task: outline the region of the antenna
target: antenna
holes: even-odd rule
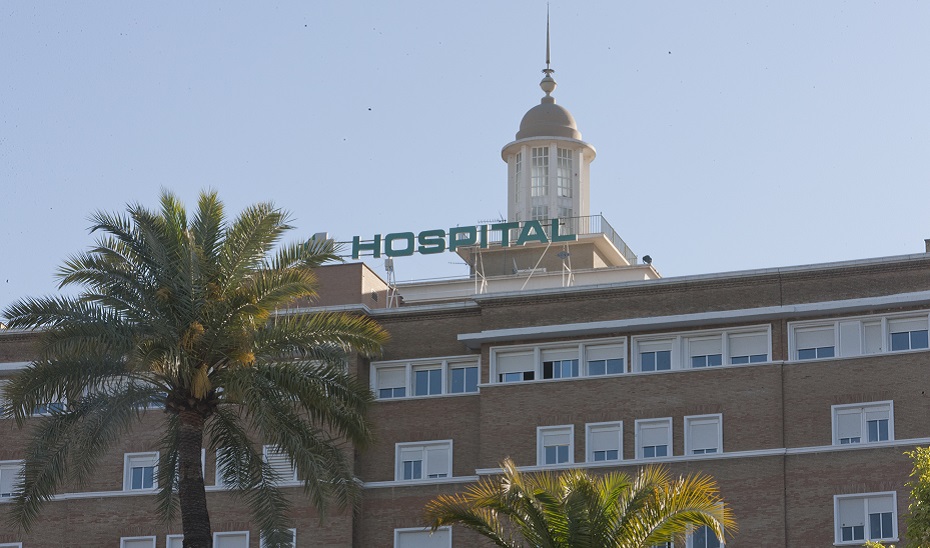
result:
[[[546,67],[543,71],[547,76],[554,72],[554,70],[550,68],[550,24],[549,7],[549,3],[547,3],[547,18],[546,41]]]

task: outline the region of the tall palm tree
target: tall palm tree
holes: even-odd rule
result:
[[[516,548],[527,546],[539,548],[647,548],[674,540],[683,541],[688,532],[700,527],[706,527],[722,540],[725,530],[732,533],[736,528],[730,510],[719,497],[715,481],[707,475],[691,475],[674,479],[664,467],[644,467],[635,478],[616,472],[595,477],[582,470],[570,470],[557,474],[546,472],[521,474],[511,459],[502,462],[503,475],[496,479],[484,478],[463,493],[441,496],[428,503],[425,514],[433,530],[445,525],[459,524],[487,538],[501,548]]]
[[[36,421],[23,465],[23,479],[12,504],[12,520],[28,530],[38,519],[40,508],[68,478],[80,484],[94,471],[94,462],[156,406],[165,408],[160,446],[157,506],[167,520],[180,508],[185,547],[209,547],[213,543],[200,457],[204,445],[217,452],[223,483],[244,497],[270,547],[289,540],[286,497],[276,484],[279,477],[263,456],[262,443],[275,446],[292,462],[311,501],[321,509],[331,500],[346,505],[357,493],[346,442],[362,447],[372,435],[365,411],[372,398],[368,385],[345,372],[347,352],[376,355],[387,338],[385,330],[367,318],[342,314],[287,315],[275,313],[296,299],[315,297],[314,267],[337,258],[332,242],[315,241],[280,245],[281,236],[289,229],[287,214],[267,202],[250,206],[230,222],[215,192],[202,193],[192,220],[176,196],[163,191],[158,212],[133,204],[125,214],[95,213],[91,231],[101,233],[91,250],[68,259],[58,272],[61,286],[80,286],[79,295],[25,299],[4,311],[10,327],[41,330],[39,358],[7,385],[6,394],[12,404],[7,411],[22,428],[35,408],[51,409],[50,416]],[[60,409],[49,402],[66,401]]]

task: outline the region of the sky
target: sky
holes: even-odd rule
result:
[[[56,269],[69,256],[92,246],[88,217],[96,210],[121,211],[134,202],[155,208],[162,188],[175,193],[192,208],[201,190],[216,189],[231,215],[254,202],[271,201],[292,214],[292,241],[325,231],[338,241],[386,233],[466,226],[506,214],[506,168],[499,151],[513,139],[524,112],[538,103],[545,58],[546,3],[540,0],[476,1],[467,4],[429,1],[356,2],[31,2],[14,0],[0,4],[0,309],[22,298],[57,293]],[[552,1],[550,7],[556,101],[571,111],[585,140],[598,150],[591,169],[591,211],[604,216],[639,257],[649,254],[664,277],[921,253],[930,232],[930,2],[754,1]],[[468,274],[457,255],[447,254],[396,259],[398,281]],[[384,277],[383,260],[368,261]]]

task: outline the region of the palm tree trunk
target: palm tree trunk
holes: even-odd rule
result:
[[[206,499],[201,458],[203,444],[204,418],[194,410],[185,409],[178,412],[180,425],[178,433],[178,444],[179,478],[178,491],[181,510],[184,548],[212,548],[212,534]]]

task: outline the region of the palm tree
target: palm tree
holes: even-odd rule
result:
[[[372,398],[369,388],[345,371],[347,352],[376,355],[388,338],[382,328],[368,318],[342,314],[289,315],[275,312],[296,300],[316,296],[313,268],[338,257],[331,240],[278,245],[289,226],[287,214],[267,202],[250,206],[230,222],[215,192],[202,193],[192,220],[175,195],[162,191],[159,212],[131,204],[125,214],[95,213],[91,232],[100,232],[93,249],[69,258],[58,272],[61,287],[79,285],[79,295],[25,299],[4,311],[10,327],[40,330],[40,357],[7,385],[6,394],[12,405],[5,412],[20,426],[34,426],[24,461],[23,478],[12,504],[12,521],[27,530],[36,523],[41,505],[68,479],[80,484],[92,474],[96,460],[133,428],[152,406],[165,409],[158,464],[158,511],[167,520],[180,508],[185,547],[211,547],[212,537],[200,456],[204,445],[216,452],[223,483],[245,498],[269,546],[288,542],[288,501],[278,486],[276,470],[263,459],[262,442],[276,447],[296,469],[306,494],[321,511],[330,500],[344,505],[353,500],[357,490],[348,443],[361,447],[372,437],[365,411]],[[52,411],[39,421],[28,418],[37,407]],[[61,408],[48,403],[63,400]]]
[[[426,504],[426,516],[433,530],[445,525],[459,524],[487,538],[499,547],[514,548],[529,546],[539,548],[646,548],[674,540],[683,541],[686,534],[698,527],[706,527],[722,540],[725,529],[732,533],[736,528],[729,509],[719,498],[715,481],[707,475],[691,475],[674,479],[665,468],[649,466],[642,469],[636,478],[617,472],[595,477],[582,470],[569,470],[559,474],[545,472],[521,474],[511,459],[502,462],[503,474],[499,479],[484,478],[463,493],[441,496]]]

